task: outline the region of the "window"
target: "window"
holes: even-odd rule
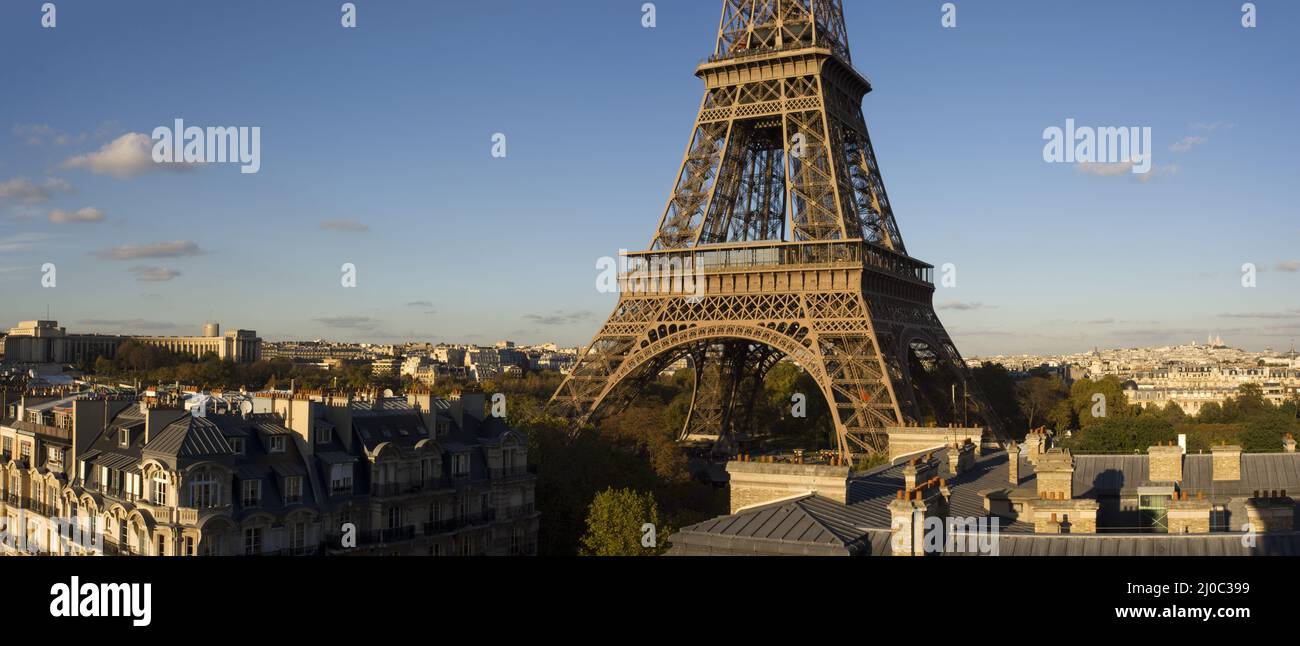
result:
[[[286,437],[283,435],[270,436],[270,453],[281,453],[285,451],[285,443]]]
[[[289,548],[295,552],[300,551],[304,548],[305,544],[306,530],[306,523],[294,523],[289,526],[289,534],[288,538]]]
[[[30,461],[31,457],[32,448],[30,443],[24,442],[20,442],[20,460],[25,462]]]
[[[389,529],[395,529],[401,527],[401,507],[393,506],[388,509],[388,516],[387,520]]]
[[[129,431],[124,428],[119,430],[119,446],[124,448],[129,447],[130,443],[129,438]]]
[[[13,442],[12,438],[8,437],[3,437],[3,453],[6,458],[12,454],[12,448]]]
[[[243,438],[228,438],[231,446],[234,453],[240,455],[244,454],[244,442]]]
[[[190,493],[191,505],[199,509],[220,506],[220,491],[219,484],[214,474],[210,472],[203,472],[198,474],[190,485]]]
[[[315,435],[315,442],[318,444],[328,444],[332,438],[332,433],[329,427],[316,428]]]
[[[186,556],[195,556],[195,545],[193,536],[186,536],[184,539],[184,550],[183,554]]]
[[[284,481],[284,493],[285,503],[298,503],[302,501],[302,476],[287,476]]]
[[[468,453],[458,453],[453,455],[452,468],[453,466],[453,476],[458,477],[464,477],[469,475],[470,469],[470,461]]]
[[[244,551],[245,555],[257,555],[261,553],[262,549],[262,528],[248,528],[244,530]]]
[[[255,507],[260,504],[261,492],[261,480],[245,480],[242,485],[242,496],[241,500],[244,507]]]
[[[168,505],[168,476],[166,472],[161,472],[155,473],[154,480],[153,496],[152,500],[156,505]]]
[[[336,464],[331,466],[331,492],[334,494],[351,494],[353,489],[352,474],[352,464]]]
[[[161,534],[157,536],[157,556],[166,556],[166,540],[165,536]]]
[[[426,483],[431,482],[436,479],[432,458],[425,458],[420,461],[421,467],[422,481]]]

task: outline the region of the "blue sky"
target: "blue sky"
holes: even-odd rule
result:
[[[39,2],[10,0],[0,8],[0,325],[49,314],[74,331],[195,333],[205,319],[257,330],[267,339],[586,342],[617,299],[595,290],[596,259],[647,245],[669,192],[703,91],[693,68],[712,51],[721,1],[658,0],[656,28],[641,27],[641,0],[425,2],[358,0],[358,28],[342,29],[338,1],[246,2],[57,1],[57,28],[41,29]],[[1058,351],[1182,342],[1218,333],[1235,346],[1287,348],[1300,334],[1300,165],[1296,158],[1300,134],[1300,3],[1259,0],[1257,29],[1242,29],[1238,1],[957,0],[957,29],[942,29],[939,0],[844,0],[855,66],[874,83],[863,107],[908,251],[931,264],[957,266],[957,286],[936,292],[941,317],[966,355]],[[178,118],[193,126],[260,126],[262,170],[244,175],[231,163],[115,176],[129,162],[129,133],[148,133]],[[1043,131],[1070,118],[1085,126],[1151,126],[1156,170],[1145,182],[1130,174],[1101,176],[1042,161]],[[357,288],[340,287],[341,264],[357,265]],[[1241,287],[1241,265],[1259,266],[1257,288]],[[508,136],[508,158],[491,157],[491,136]],[[57,266],[57,288],[41,287],[41,265]]]

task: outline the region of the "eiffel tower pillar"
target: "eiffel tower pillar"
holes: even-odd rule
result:
[[[707,87],[676,181],[648,250],[628,255],[628,268],[620,274],[620,302],[550,401],[550,409],[581,424],[592,420],[621,385],[643,381],[685,355],[695,357],[696,383],[692,411],[682,435],[712,435],[727,443],[750,429],[754,399],[761,394],[761,377],[775,360],[793,361],[815,380],[833,415],[839,452],[844,459],[885,450],[885,428],[917,425],[984,424],[1000,436],[1000,423],[988,407],[933,308],[932,266],[908,255],[887,196],[860,105],[872,85],[852,67],[840,0],[726,0],[714,55],[695,71]]]

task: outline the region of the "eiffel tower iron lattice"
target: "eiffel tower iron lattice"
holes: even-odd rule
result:
[[[725,0],[714,56],[696,69],[707,88],[677,180],[648,251],[628,254],[619,275],[620,301],[550,401],[549,409],[580,424],[591,421],[608,401],[630,401],[639,386],[685,357],[696,375],[693,401],[681,438],[712,439],[726,451],[753,422],[753,403],[767,371],[780,359],[793,361],[814,378],[833,415],[839,453],[845,460],[884,449],[886,427],[981,423],[1001,437],[1001,428],[933,309],[933,267],[908,255],[883,184],[860,104],[872,85],[852,67],[840,0]]]

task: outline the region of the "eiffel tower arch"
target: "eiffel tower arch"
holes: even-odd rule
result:
[[[753,403],[766,373],[778,360],[792,360],[815,380],[831,410],[842,458],[884,450],[886,428],[922,425],[983,425],[1001,436],[1001,428],[933,309],[933,267],[908,255],[886,193],[860,105],[872,85],[852,67],[840,0],[725,0],[715,52],[696,72],[707,88],[675,184],[647,251],[628,254],[619,276],[620,302],[550,401],[549,409],[582,424],[634,397],[639,386],[684,357],[696,375],[692,405],[681,436],[710,438],[725,450],[753,420]]]

